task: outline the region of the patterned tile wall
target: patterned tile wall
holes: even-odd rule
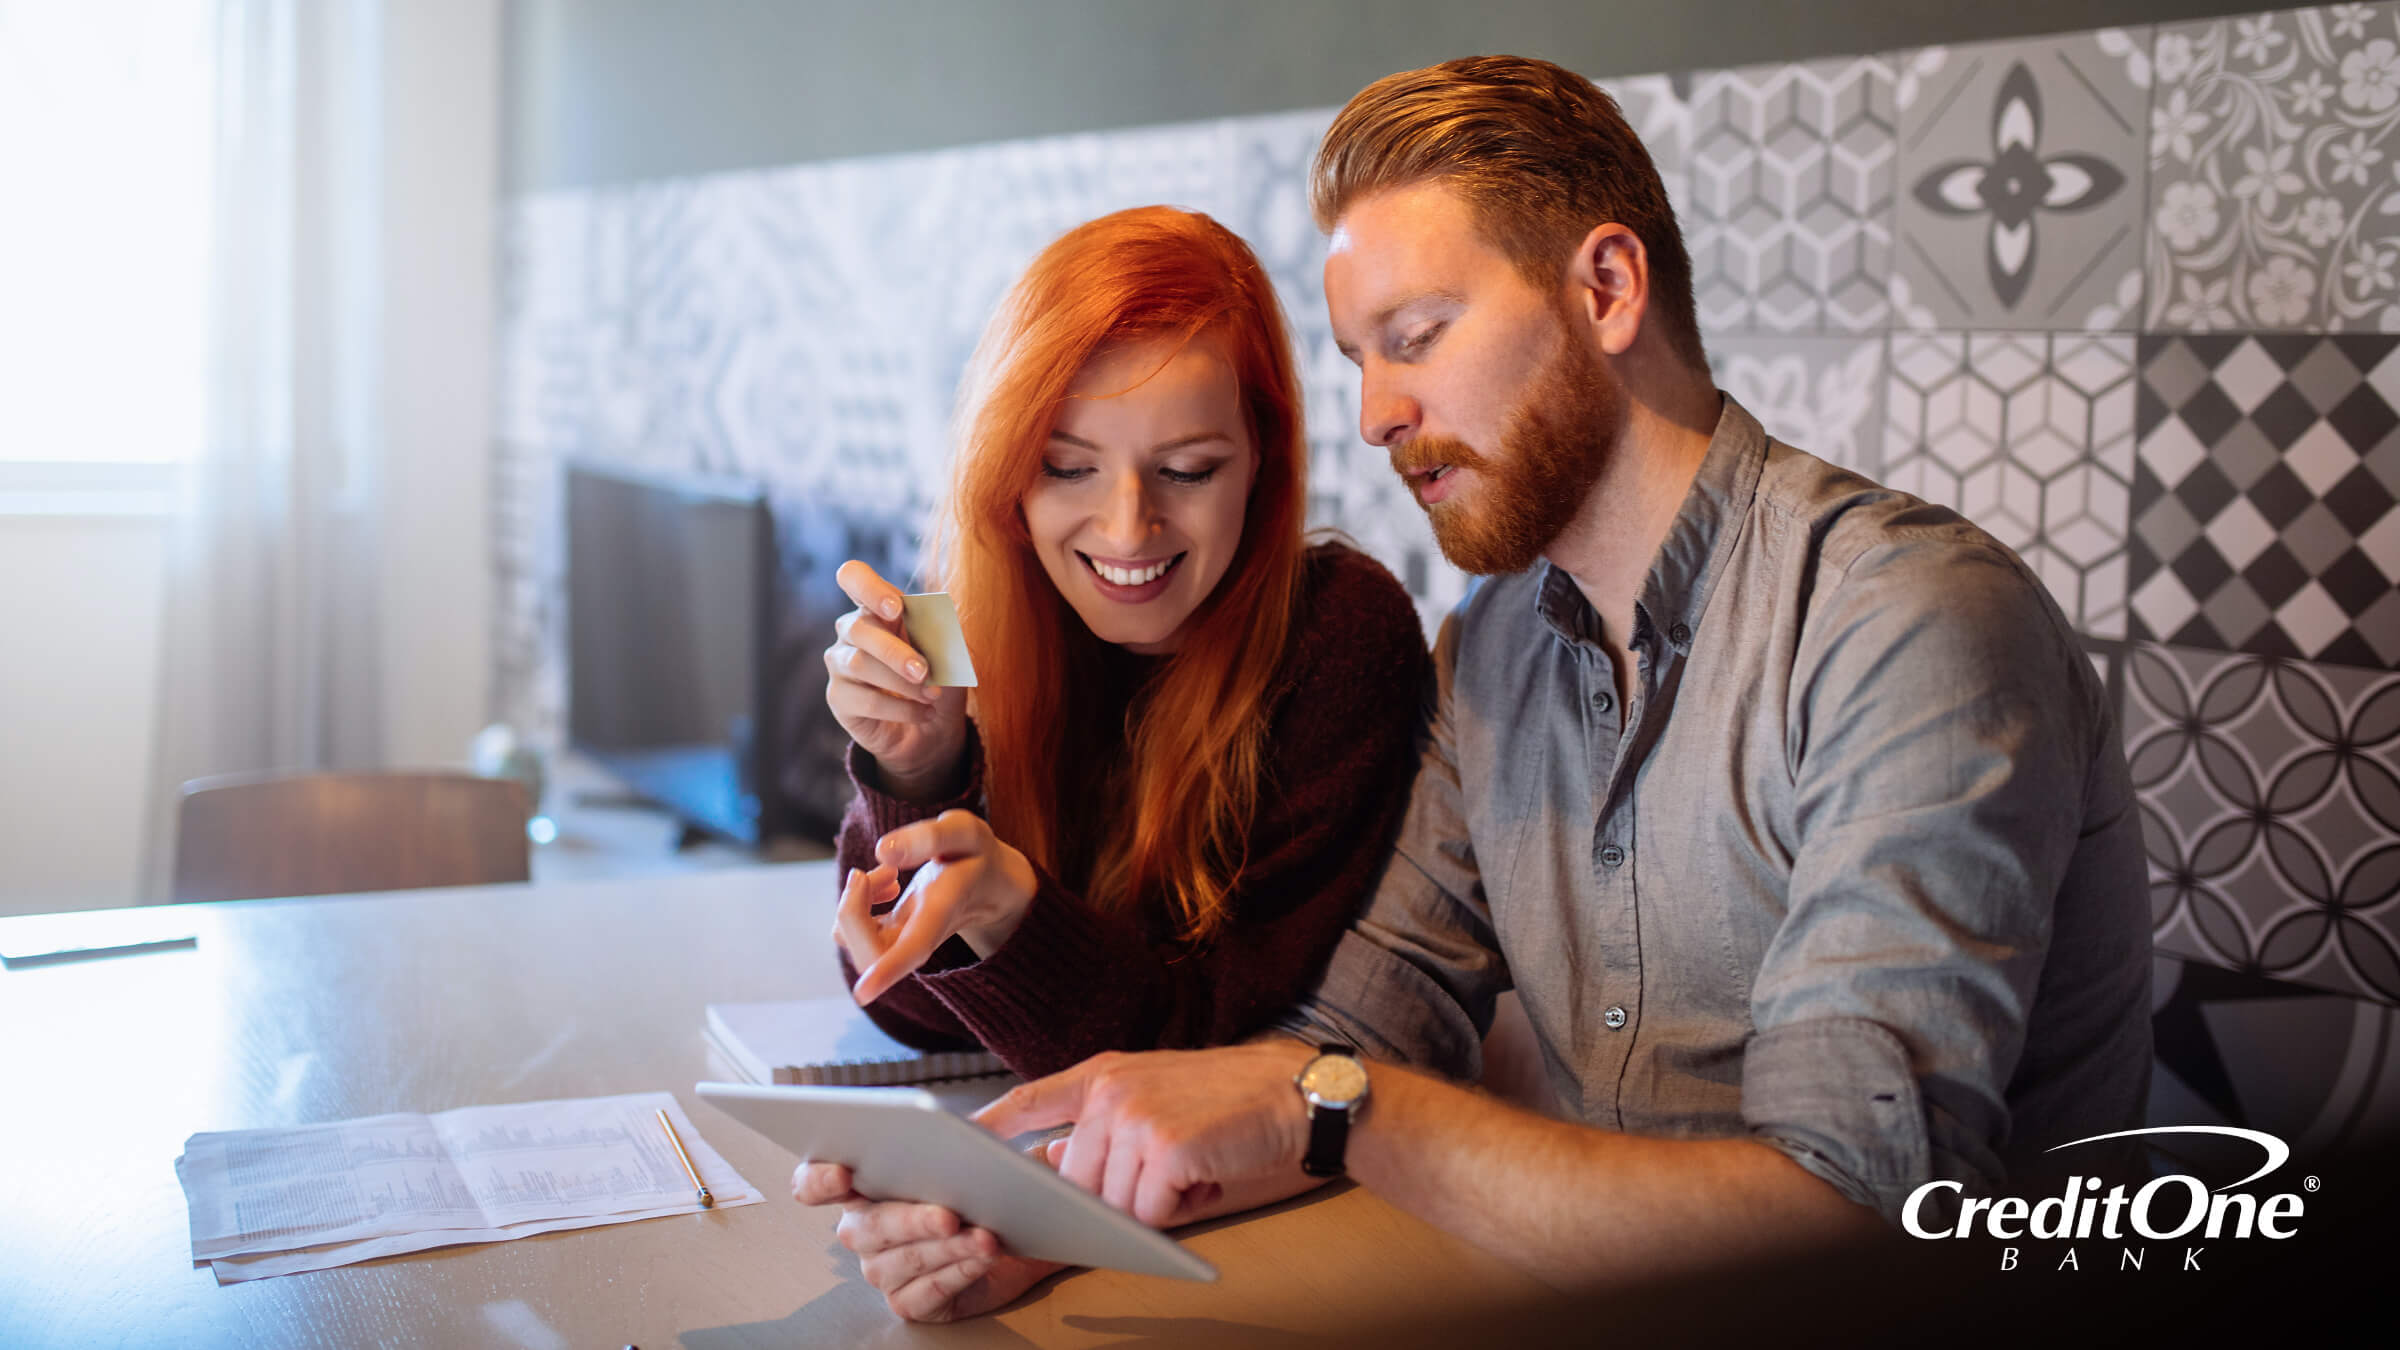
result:
[[[2128,336],[2061,333],[1901,334],[1892,337],[1889,412],[1880,478],[1887,485],[1957,510],[2018,552],[2046,583],[2067,617],[2088,635],[2123,637],[2126,583],[2125,533],[2134,456],[2134,340]]]
[[[2303,1024],[2350,1027],[2303,1098],[2393,1115],[2392,1019],[2400,998],[2400,336],[2400,255],[2400,3],[2379,3],[1727,70],[1605,79],[1660,162],[1694,256],[1699,307],[1717,378],[1786,441],[1961,511],[2019,550],[2046,581],[2120,699],[2149,842],[2162,977],[2161,1037],[2195,1027],[2159,1107],[2263,1119],[2252,1058]],[[905,558],[941,475],[952,386],[992,304],[1030,254],[1065,227],[1118,206],[1165,200],[1210,211],[1254,243],[1292,320],[1310,404],[1313,521],[1345,529],[1394,568],[1433,620],[1463,589],[1375,450],[1358,440],[1355,375],[1331,346],[1303,177],[1330,109],[524,198],[508,211],[500,435],[501,711],[554,736],[560,707],[556,464],[566,455],[752,475],[838,550],[879,546]]]
[[[2156,330],[2400,331],[2400,299],[2392,276],[2400,248],[2400,7],[2384,3],[2338,5],[2162,28],[2154,45],[2150,151],[2153,231],[2149,243],[2149,323]]]
[[[1688,196],[1678,205],[1695,271],[1695,297],[1703,327],[1711,332],[1751,328],[1773,332],[1878,331],[1886,324],[1894,150],[1893,80],[1889,60],[1880,56],[1705,72],[1693,78],[1688,119]]]
[[[1897,322],[1913,328],[2131,329],[2140,316],[2119,294],[2140,289],[2147,113],[2151,80],[2148,33],[2107,32],[1915,51],[1901,60],[1897,88],[1899,157],[1891,296]]]

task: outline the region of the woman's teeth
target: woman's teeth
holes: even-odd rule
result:
[[[1129,587],[1146,584],[1164,575],[1180,557],[1165,559],[1140,568],[1129,569],[1101,562],[1086,555],[1084,559],[1089,567],[1102,578],[1116,585]]]

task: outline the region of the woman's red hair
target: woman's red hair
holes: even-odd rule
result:
[[[1232,232],[1202,213],[1157,206],[1114,212],[1071,230],[1042,251],[1006,297],[982,339],[963,387],[954,478],[930,568],[953,596],[980,678],[971,705],[984,746],[988,817],[997,834],[1105,912],[1157,896],[1171,929],[1187,942],[1205,941],[1225,925],[1263,775],[1266,716],[1293,623],[1304,559],[1306,457],[1301,398],[1283,319],[1271,284],[1249,248]],[[1019,505],[1041,471],[1047,443],[1072,382],[1102,348],[1154,340],[1213,340],[1234,369],[1259,458],[1237,551],[1225,575],[1184,625],[1178,645],[1126,713],[1124,762],[1115,762],[1119,728],[1078,724],[1106,652],[1052,584],[1034,553]],[[1072,806],[1097,807],[1097,817],[1061,822]]]

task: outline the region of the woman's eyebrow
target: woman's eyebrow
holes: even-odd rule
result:
[[[1231,444],[1231,437],[1223,431],[1205,431],[1176,438],[1151,446],[1147,453],[1158,454],[1212,441],[1223,441]],[[1098,452],[1102,449],[1099,445],[1064,431],[1054,429],[1051,433],[1051,439],[1064,442],[1075,447]]]

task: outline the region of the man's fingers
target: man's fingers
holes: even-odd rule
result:
[[[901,591],[883,578],[869,564],[853,558],[836,569],[835,580],[845,594],[864,610],[888,621],[899,622],[903,611]]]
[[[977,1230],[969,1229],[944,1238],[921,1240],[894,1245],[862,1256],[861,1273],[878,1288],[891,1292],[919,1277],[965,1260],[973,1259],[986,1254]]]
[[[840,1164],[805,1161],[795,1168],[792,1181],[793,1198],[801,1204],[814,1206],[840,1203],[855,1197],[850,1169]]]
[[[837,1225],[837,1236],[845,1247],[863,1256],[912,1243],[942,1240],[956,1234],[961,1226],[956,1213],[938,1205],[894,1201],[874,1203],[848,1208]]]
[[[1143,1174],[1144,1160],[1139,1140],[1126,1133],[1126,1126],[1120,1125],[1119,1137],[1111,1140],[1097,1193],[1109,1206],[1129,1213],[1133,1211],[1137,1187]]]
[[[1074,1122],[1080,1117],[1089,1083],[1098,1066],[1106,1064],[1108,1056],[1096,1056],[1059,1073],[1019,1085],[973,1113],[970,1119],[1004,1138]]]
[[[1105,1123],[1081,1121],[1069,1137],[1058,1168],[1059,1174],[1080,1188],[1097,1196],[1102,1190],[1112,1143]]]
[[[946,1322],[958,1316],[957,1300],[990,1272],[996,1263],[997,1256],[976,1256],[939,1269],[887,1294],[887,1305],[898,1315],[909,1320],[923,1322]]]
[[[1151,1160],[1152,1164],[1142,1170],[1130,1201],[1122,1207],[1143,1223],[1155,1228],[1165,1228],[1180,1220],[1188,1212],[1187,1191],[1175,1184],[1175,1172],[1161,1160]]]

